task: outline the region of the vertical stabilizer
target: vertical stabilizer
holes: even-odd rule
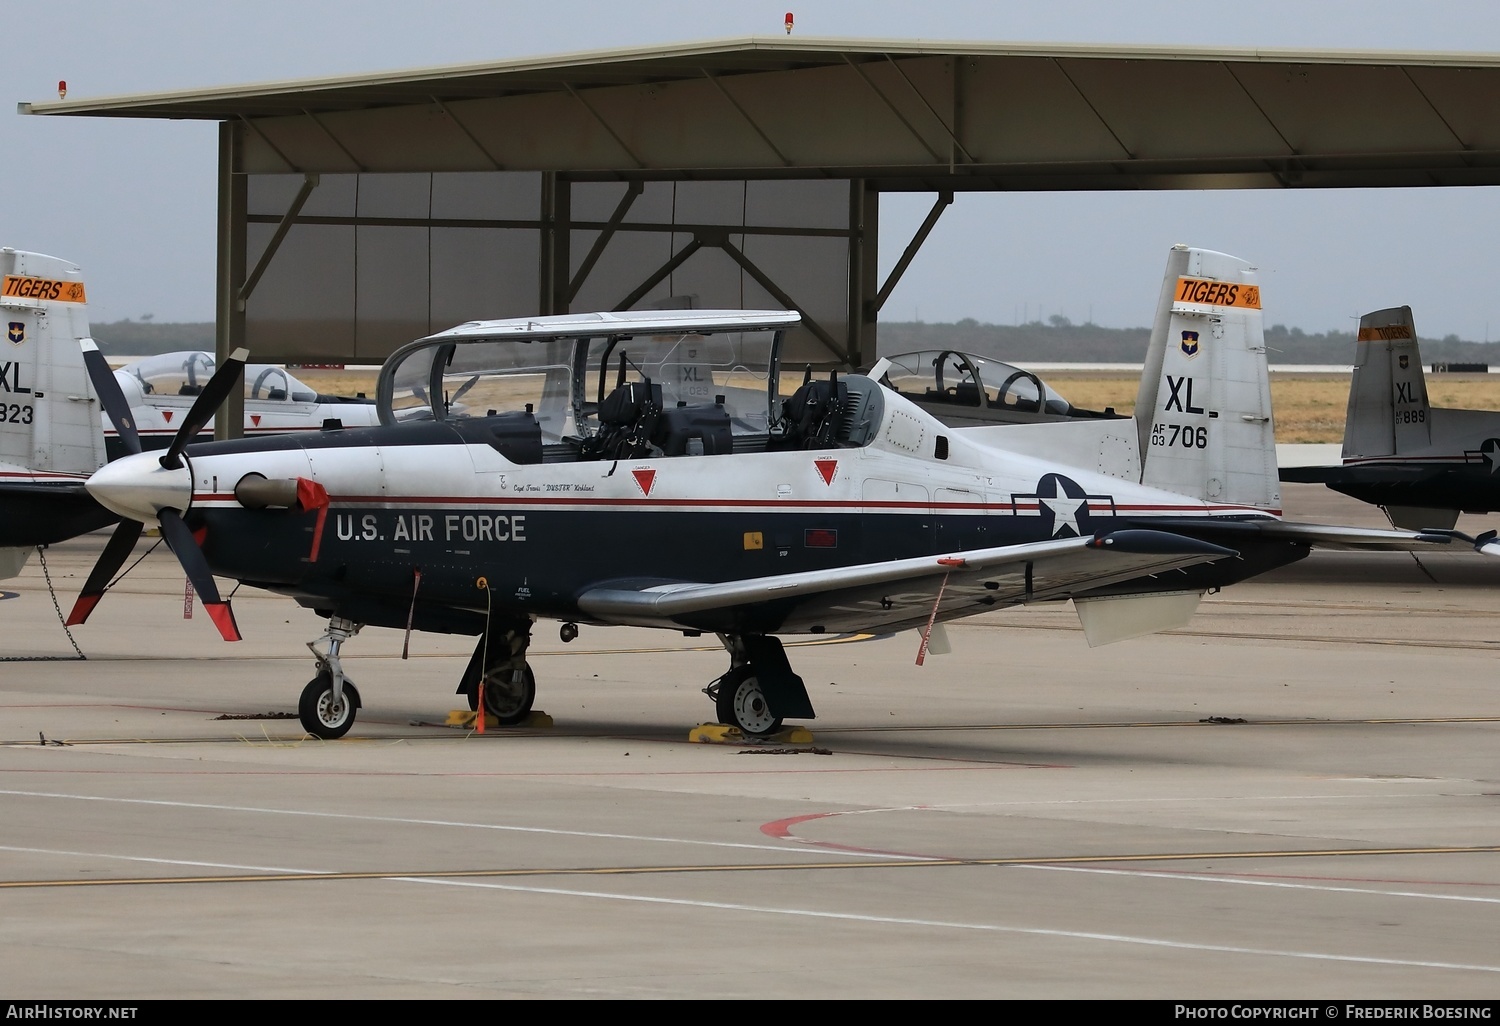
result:
[[[90,336],[83,277],[79,266],[60,258],[0,248],[0,326],[5,330],[0,345],[0,462],[43,473],[89,475],[104,464],[104,445],[98,403],[83,362],[79,341]]]
[[[1343,444],[1343,459],[1396,455],[1425,449],[1432,444],[1431,427],[1432,416],[1410,306],[1403,306],[1367,313],[1360,320]]]
[[[1259,288],[1255,268],[1245,261],[1222,253],[1177,246],[1171,250],[1141,382],[1135,414],[1141,441],[1142,483],[1218,503],[1279,511],[1281,504]]]

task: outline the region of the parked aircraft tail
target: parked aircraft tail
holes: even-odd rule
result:
[[[0,248],[0,320],[5,338],[0,344],[0,478],[7,498],[0,512],[0,531],[8,545],[0,549],[0,579],[17,574],[34,546],[99,527],[112,521],[82,490],[82,479],[101,467],[105,460],[98,402],[83,361],[80,341],[90,336],[84,284],[80,267],[61,258]],[[66,534],[75,516],[85,518]]]
[[[1142,483],[1221,504],[1251,507],[1279,512],[1281,504],[1259,286],[1254,266],[1234,256],[1178,245],[1171,249],[1135,407]]]
[[[1399,455],[1427,449],[1432,443],[1432,416],[1410,306],[1403,306],[1368,313],[1360,319],[1342,452],[1343,459]]]
[[[1280,512],[1281,505],[1259,289],[1253,265],[1230,255],[1178,245],[1170,250],[1132,420],[1094,419],[963,428],[964,435],[986,445],[1055,461],[1195,497],[1215,505]]]

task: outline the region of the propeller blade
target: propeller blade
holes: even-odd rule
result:
[[[120,522],[88,578],[66,622],[66,627],[83,624],[103,596],[106,589],[131,553],[144,528],[141,522],[127,519]]]
[[[235,350],[226,361],[220,364],[193,404],[166,452],[160,459],[161,466],[168,469],[175,469],[182,466],[181,455],[186,446],[192,442],[228,396],[232,390],[240,386],[240,375],[249,354],[247,350],[241,348]]]
[[[229,603],[221,599],[211,571],[192,533],[176,510],[164,507],[158,514],[162,534],[183,568],[211,618],[226,641],[239,641],[241,637]]]
[[[125,397],[106,360],[92,339],[83,339],[82,343],[83,359],[92,384],[109,418],[127,451],[132,454],[140,453],[142,449],[138,433]]]
[[[481,379],[481,375],[475,374],[466,381],[452,396],[447,402],[450,407],[457,404],[464,395]]]

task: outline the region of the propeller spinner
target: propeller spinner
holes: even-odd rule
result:
[[[191,472],[182,454],[238,383],[248,352],[239,348],[221,363],[190,409],[164,454],[144,453],[128,405],[105,359],[91,340],[83,342],[85,364],[97,394],[129,453],[100,469],[85,483],[88,490],[102,505],[124,518],[100,556],[66,622],[70,626],[84,622],[124,563],[147,523],[156,523],[225,640],[235,641],[241,638],[229,602],[222,600],[208,564],[182,514],[190,504],[193,490]]]

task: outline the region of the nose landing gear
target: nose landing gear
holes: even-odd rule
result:
[[[345,735],[352,726],[361,703],[357,689],[344,676],[339,655],[343,643],[358,633],[362,625],[340,617],[333,617],[321,638],[307,644],[316,661],[317,673],[304,689],[299,702],[299,719],[304,730],[313,736],[325,739],[336,739]],[[319,643],[326,643],[326,651],[319,651]]]

